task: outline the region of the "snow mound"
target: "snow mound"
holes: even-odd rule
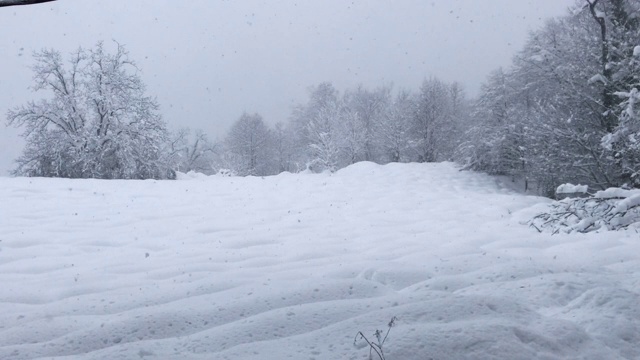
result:
[[[514,193],[486,175],[460,171],[452,164],[391,164],[383,166],[363,162],[331,174],[285,174],[267,178],[210,176],[206,181],[106,181],[0,177],[0,359],[367,359],[368,349],[353,344],[358,330],[369,336],[396,315],[398,319],[385,344],[386,359],[638,359],[640,326],[640,243],[634,231],[559,234],[537,233],[518,221],[548,200]],[[205,178],[199,175],[184,174],[183,180]]]

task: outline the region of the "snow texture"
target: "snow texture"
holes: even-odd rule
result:
[[[521,225],[548,204],[548,199],[515,194],[489,176],[460,171],[452,164],[393,164],[382,166],[364,162],[330,174],[283,174],[272,177],[178,176],[190,181],[114,181],[0,177],[0,359],[367,359],[368,349],[353,340],[358,330],[368,335],[381,328],[394,316],[399,317],[385,344],[387,359],[634,359],[640,358],[640,241],[636,231],[549,235]]]

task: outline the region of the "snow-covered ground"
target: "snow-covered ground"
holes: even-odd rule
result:
[[[333,174],[284,174],[268,178],[200,177],[183,176],[181,181],[111,181],[23,178],[0,178],[0,359],[367,359],[368,351],[360,340],[354,347],[355,333],[382,330],[393,316],[399,317],[385,344],[388,359],[640,359],[640,235],[633,230],[587,234],[542,234],[520,223],[539,211],[545,199],[517,194],[484,175],[458,171],[453,164],[393,164],[382,166],[361,162]]]

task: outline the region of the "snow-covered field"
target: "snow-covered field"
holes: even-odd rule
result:
[[[367,359],[368,351],[360,340],[354,347],[355,333],[382,330],[393,316],[399,317],[385,344],[388,359],[640,359],[640,235],[634,230],[586,234],[541,234],[519,222],[529,219],[547,200],[515,193],[484,175],[459,171],[451,164],[393,164],[382,166],[361,162],[333,174],[282,174],[271,178],[185,177],[179,181],[111,181],[23,178],[0,178],[0,359]]]

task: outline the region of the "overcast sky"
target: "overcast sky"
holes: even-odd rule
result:
[[[462,82],[469,95],[475,95],[488,73],[495,68],[508,65],[512,56],[522,47],[529,31],[540,27],[547,18],[563,14],[575,0],[264,0],[59,0],[42,5],[0,8],[0,61],[0,175],[7,174],[23,145],[17,129],[5,127],[5,115],[8,109],[49,94],[30,93],[32,56],[34,51],[47,47],[67,53],[79,47],[90,47],[100,40],[115,40],[125,45],[141,69],[149,94],[157,97],[164,117],[171,128],[187,127],[204,129],[213,139],[222,138],[231,124],[245,111],[259,113],[270,123],[286,121],[292,105],[305,101],[308,86],[328,80],[341,90],[361,84],[372,87],[393,82],[395,88],[417,89],[424,77],[437,76],[443,80]]]

